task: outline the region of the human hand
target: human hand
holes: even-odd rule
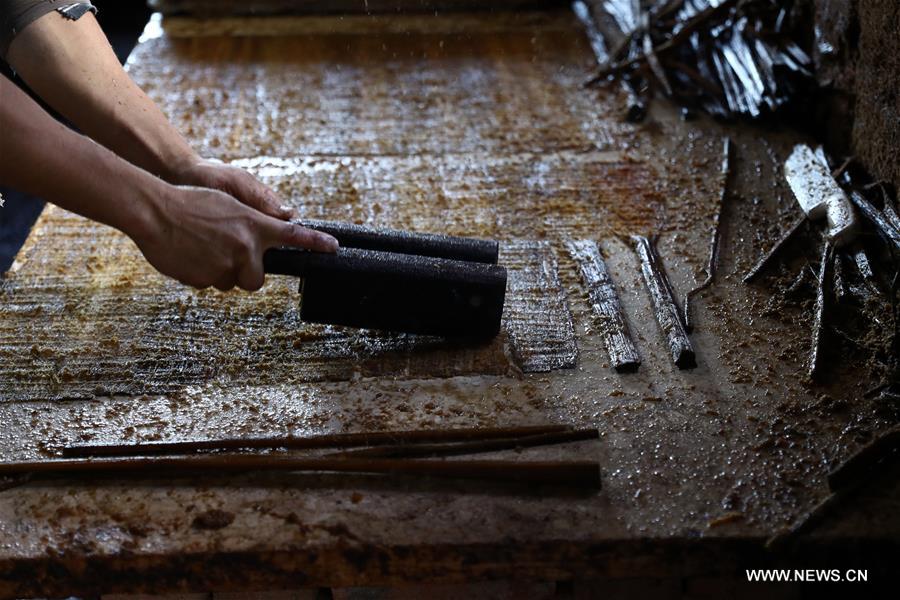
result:
[[[282,202],[274,191],[243,169],[217,161],[195,157],[176,170],[173,176],[173,184],[200,187],[222,191],[246,205],[273,217],[285,220],[297,217],[296,211]]]
[[[247,206],[226,193],[210,189],[165,185],[165,191],[151,202],[151,208],[139,231],[128,232],[146,258],[158,271],[183,283],[200,289],[212,286],[224,291],[236,286],[249,291],[258,290],[264,284],[263,254],[268,248],[282,246],[300,247],[319,252],[336,252],[338,242],[331,236],[284,221]]]

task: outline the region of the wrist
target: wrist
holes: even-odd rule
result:
[[[169,162],[170,167],[164,179],[172,185],[181,186],[194,186],[198,185],[198,171],[206,161],[196,153],[192,153],[178,158]]]
[[[163,218],[166,213],[165,206],[171,197],[174,186],[150,174],[145,174],[138,183],[131,188],[135,191],[127,201],[127,210],[123,212],[123,218],[121,223],[116,226],[138,244],[158,234],[162,226]]]

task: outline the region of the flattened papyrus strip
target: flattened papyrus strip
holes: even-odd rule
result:
[[[688,369],[696,367],[695,353],[682,321],[682,314],[675,300],[671,285],[664,269],[660,258],[653,245],[646,237],[634,235],[632,240],[641,263],[641,268],[643,276],[660,330],[665,338],[673,363],[680,369]]]
[[[524,372],[544,372],[562,368],[571,368],[576,365],[577,353],[572,316],[559,279],[557,261],[549,243],[545,241],[516,240],[501,243],[500,262],[509,270],[509,280],[504,320],[516,361]]]
[[[602,256],[598,244],[592,240],[568,240],[566,246],[574,261],[578,264],[581,275],[592,309],[600,324],[601,331],[613,368],[618,372],[633,372],[640,366],[641,360],[630,333],[617,293]]]

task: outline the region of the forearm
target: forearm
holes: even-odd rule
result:
[[[74,212],[117,228],[134,237],[147,228],[152,221],[157,203],[164,197],[167,184],[143,170],[135,167],[89,139],[70,130],[53,119],[5,77],[0,76],[0,155],[0,182],[25,192],[32,193]]]
[[[87,135],[130,162],[172,183],[180,183],[180,170],[200,159],[153,102],[131,79],[119,63],[92,14],[87,14],[77,21],[68,21],[56,13],[49,13],[33,23],[16,37],[10,47],[7,60],[35,93]]]

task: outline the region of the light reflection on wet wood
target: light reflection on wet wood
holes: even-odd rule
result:
[[[586,93],[565,83],[595,63],[577,28],[535,23],[472,36],[471,57],[466,56],[467,37],[439,33],[456,19],[432,19],[407,42],[389,37],[367,47],[385,63],[369,66],[349,26],[329,39],[326,29],[299,41],[291,23],[265,40],[209,36],[196,40],[149,39],[134,54],[133,72],[177,119],[197,117],[191,140],[220,158],[322,161],[322,172],[346,162],[340,183],[316,170],[269,180],[294,202],[324,218],[356,218],[466,234],[466,227],[505,239],[545,239],[560,259],[560,278],[570,292],[578,287],[576,267],[560,246],[570,228],[610,245],[606,261],[642,352],[643,368],[625,378],[607,371],[600,336],[586,327],[592,313],[579,294],[570,294],[582,360],[576,369],[532,376],[376,377],[317,383],[199,384],[175,394],[69,402],[0,402],[0,452],[6,459],[44,457],[62,444],[419,428],[521,425],[556,422],[600,428],[602,441],[563,449],[529,449],[530,457],[583,457],[606,464],[603,494],[581,498],[389,484],[348,478],[268,480],[250,475],[203,487],[190,480],[119,481],[79,486],[70,481],[24,485],[0,497],[0,566],[17,581],[0,580],[9,597],[46,597],[72,593],[71,577],[91,565],[114,561],[122,570],[103,573],[103,584],[160,586],[161,574],[181,582],[187,571],[199,587],[214,589],[223,574],[242,578],[234,586],[284,590],[271,569],[312,585],[360,585],[360,557],[384,585],[429,579],[440,573],[483,578],[486,563],[495,576],[568,576],[664,577],[709,574],[709,555],[731,556],[737,539],[750,543],[808,510],[825,490],[824,464],[848,455],[861,436],[885,427],[878,404],[863,393],[875,383],[861,354],[841,368],[852,375],[819,389],[799,383],[809,329],[792,307],[776,320],[767,313],[770,296],[724,275],[699,309],[706,325],[694,335],[704,358],[696,371],[677,371],[660,337],[634,254],[607,233],[663,232],[661,246],[673,285],[686,290],[703,271],[708,227],[717,208],[721,129],[708,121],[683,123],[660,102],[652,107],[662,119],[641,129],[618,124],[621,105],[610,93]],[[744,273],[772,235],[760,235],[760,221],[783,219],[788,195],[763,136],[731,124],[746,169],[738,177],[741,196],[723,239],[723,273]],[[112,289],[102,236],[73,250],[69,263],[35,264],[38,246],[73,244],[83,224],[56,216],[33,231],[17,271],[29,277],[41,271],[59,277],[93,277],[96,285]],[[225,510],[237,516],[231,527],[214,533],[193,530],[194,508]],[[32,278],[33,291],[46,283],[43,311],[80,305],[77,293]],[[848,523],[845,530],[821,535],[845,546],[846,533],[878,536],[859,523]],[[589,186],[596,198],[567,209],[560,198]],[[408,72],[417,68],[428,95],[378,82],[417,82]],[[473,166],[490,159],[517,164],[473,175]],[[53,328],[32,325],[28,335],[55,343]],[[8,309],[38,321],[38,305],[22,303]],[[530,118],[552,128],[543,140],[530,134]],[[403,162],[417,157],[434,168],[414,174]],[[464,79],[467,65],[485,70],[485,80]],[[404,111],[379,123],[368,122],[387,109]],[[860,507],[860,514],[886,514],[882,505]],[[775,148],[788,151],[796,141],[787,134]],[[343,199],[357,190],[359,211]],[[42,582],[42,589],[21,587],[24,580]],[[329,72],[321,62],[340,64],[341,72]],[[738,510],[745,518],[720,524]],[[140,299],[134,287],[121,301]],[[479,117],[474,102],[493,112]],[[409,46],[430,52],[415,58]],[[609,154],[610,138],[622,156]]]
[[[124,236],[52,208],[44,215],[3,294],[0,399],[11,400],[173,392],[188,384],[338,381],[367,376],[445,377],[463,374],[505,375],[511,367],[505,345],[525,372],[574,366],[576,355],[573,327],[556,269],[553,245],[602,225],[605,234],[652,229],[660,202],[653,168],[606,148],[617,125],[600,119],[596,96],[578,85],[592,63],[584,41],[568,35],[575,23],[565,11],[538,16],[530,12],[516,19],[480,14],[470,31],[441,31],[457,20],[412,18],[408,23],[420,23],[421,33],[398,33],[394,24],[378,33],[368,21],[362,31],[246,37],[209,36],[187,39],[148,36],[131,57],[129,71],[204,153],[255,171],[307,217],[349,221],[413,230],[543,242],[517,241],[504,247],[512,274],[506,319],[508,334],[481,348],[457,348],[442,341],[300,324],[295,281],[272,278],[263,293],[253,295],[190,291],[155,274]]]

